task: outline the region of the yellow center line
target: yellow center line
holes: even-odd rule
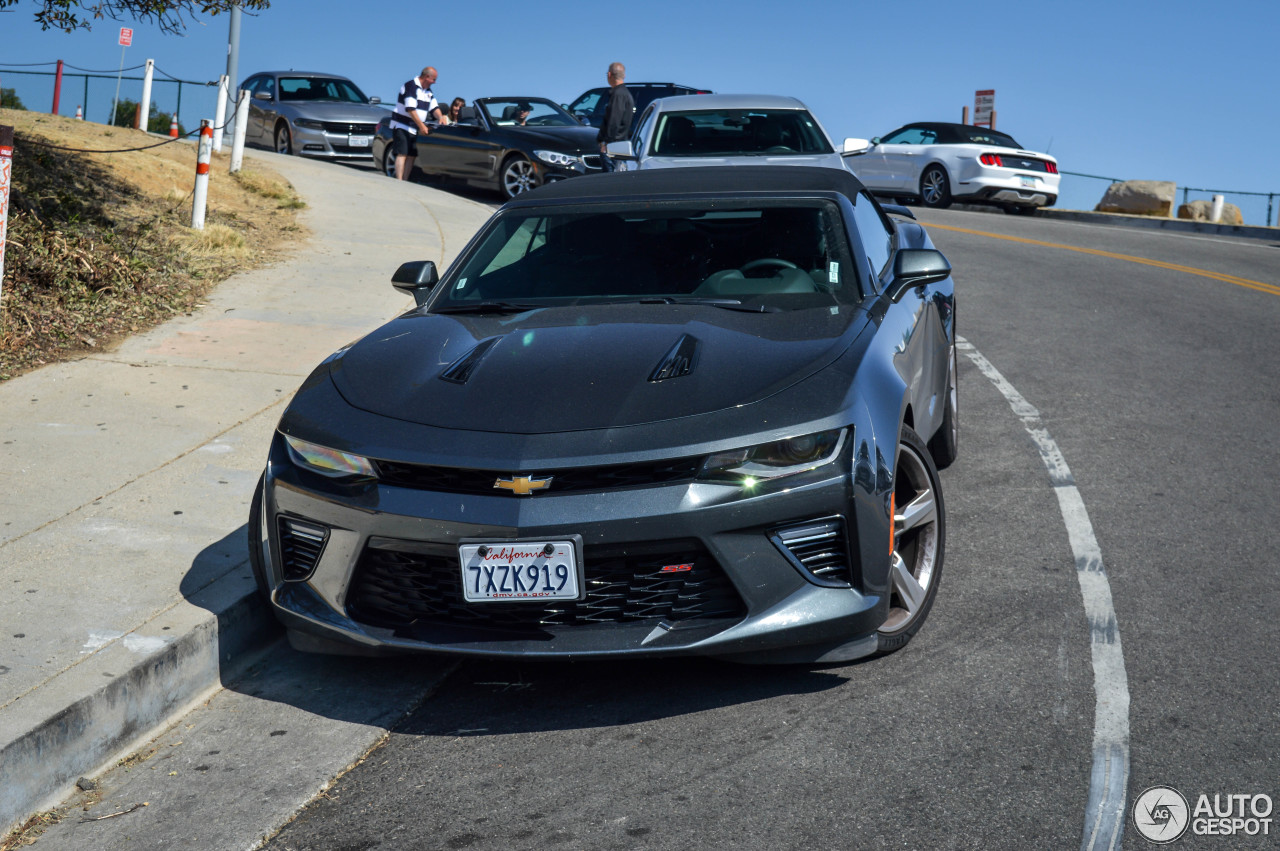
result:
[[[1223,273],[1129,255],[1122,254],[1096,249],[1068,245],[944,225],[934,223],[926,226],[931,229],[940,229],[1045,247],[1055,248],[1131,262],[1204,277],[1275,295],[1280,295],[1280,286],[1270,284]]]

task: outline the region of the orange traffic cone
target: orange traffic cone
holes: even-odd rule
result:
[[[83,120],[83,113],[81,105],[77,105],[75,117],[76,120]]]
[[[176,113],[172,118],[169,133],[170,138],[177,138],[179,135],[178,119],[177,121]]]

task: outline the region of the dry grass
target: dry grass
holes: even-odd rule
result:
[[[298,242],[297,209],[304,205],[285,179],[262,168],[233,180],[227,173],[229,154],[214,154],[204,231],[189,228],[191,195],[195,172],[195,147],[181,142],[128,153],[78,153],[51,149],[39,143],[84,149],[112,149],[151,146],[162,139],[137,131],[30,112],[0,110],[0,123],[16,128],[9,227],[0,304],[0,381],[52,361],[68,359],[106,348],[126,335],[148,328],[179,312],[189,311],[210,288],[239,270],[267,264]]]

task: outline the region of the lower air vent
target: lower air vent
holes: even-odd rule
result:
[[[845,522],[842,517],[831,517],[777,530],[770,537],[773,542],[793,564],[815,583],[831,587],[853,587],[853,578]]]
[[[283,577],[287,581],[303,581],[309,578],[315,569],[325,546],[329,533],[326,527],[282,515],[278,520]]]

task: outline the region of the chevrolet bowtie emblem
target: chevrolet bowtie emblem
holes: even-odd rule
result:
[[[553,477],[537,478],[522,476],[518,476],[511,479],[497,479],[494,485],[495,489],[505,489],[516,495],[530,495],[533,491],[548,488]]]

